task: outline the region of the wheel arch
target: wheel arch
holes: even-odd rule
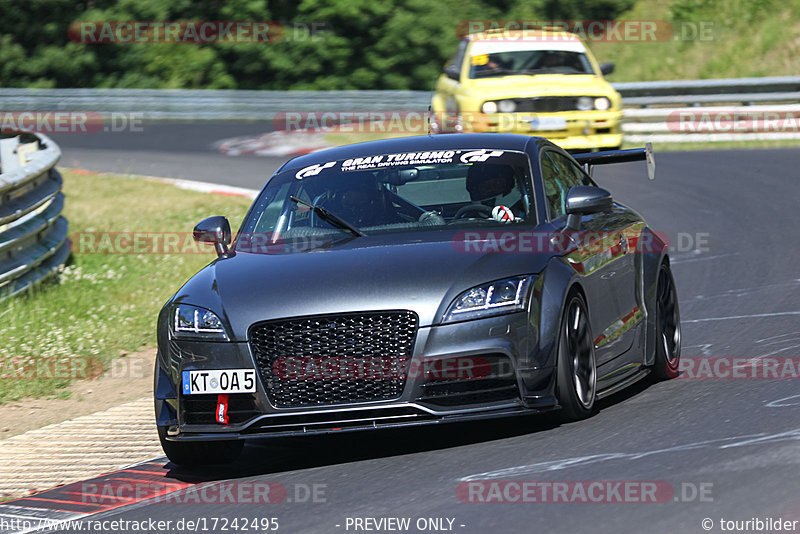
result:
[[[588,307],[587,297],[577,273],[571,268],[559,257],[553,257],[534,283],[534,299],[538,299],[538,317],[535,312],[531,318],[532,324],[538,328],[537,346],[532,348],[539,367],[556,367],[558,335],[562,324],[564,307],[573,293],[579,293]]]
[[[645,227],[642,231],[637,249],[642,265],[642,278],[641,297],[646,317],[646,326],[643,364],[647,366],[654,364],[656,335],[656,297],[658,281],[658,274],[662,264],[666,263],[671,269],[668,246],[668,242],[657,232],[653,231],[650,227]]]

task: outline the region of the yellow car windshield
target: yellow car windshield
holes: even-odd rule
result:
[[[521,50],[517,51],[505,51],[471,56],[470,78],[477,78],[495,76],[518,75],[558,74],[570,75],[575,74],[594,74],[590,61],[584,53],[570,51],[552,50]]]

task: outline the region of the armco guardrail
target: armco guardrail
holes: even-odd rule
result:
[[[18,293],[41,281],[54,272],[68,258],[67,221],[61,214],[63,207],[62,178],[55,166],[61,155],[59,147],[50,139],[43,135],[35,136],[24,134],[20,136],[0,139],[0,299]]]
[[[102,89],[24,89],[0,88],[0,100],[3,104],[3,111],[84,111],[129,113],[133,111],[142,113],[144,118],[163,119],[239,119],[270,120],[279,112],[323,110],[340,111],[425,110],[430,102],[431,93],[427,91],[393,91],[375,90],[353,91],[272,91],[200,90]],[[737,103],[747,105],[756,103],[800,101],[800,76],[770,77],[618,83],[612,84],[622,95],[626,109],[680,104],[689,106],[724,103]]]
[[[144,119],[168,119],[172,120],[195,119],[272,120],[278,113],[290,111],[310,111],[327,110],[336,111],[425,110],[430,102],[430,93],[418,91],[281,91],[108,89],[16,89],[0,88],[0,101],[3,107],[2,111],[79,111],[109,113],[141,113]]]
[[[781,116],[800,113],[800,76],[772,77],[620,83],[614,86],[623,96],[623,133],[627,142],[639,144],[645,142],[666,143],[727,141],[780,140],[800,140],[800,131],[791,127],[790,121],[783,124],[772,122],[772,132],[769,123],[757,120],[771,114]],[[741,117],[752,124],[754,116],[762,128],[753,128],[751,124],[745,124],[742,132],[736,128],[737,117]],[[708,111],[708,122],[702,123],[703,111]],[[688,127],[681,122],[687,119],[689,123]]]
[[[78,111],[108,113],[140,113],[143,119],[166,119],[173,120],[198,119],[271,120],[279,113],[290,111],[421,111],[427,109],[432,93],[425,91],[261,91],[203,90],[90,89],[0,89],[0,100],[3,104],[3,111]],[[663,141],[724,140],[732,136],[738,139],[794,138],[792,133],[716,133],[694,134],[669,133],[667,118],[670,112],[703,106],[719,105],[734,106],[729,110],[755,111],[756,107],[769,105],[771,110],[788,110],[787,105],[800,103],[800,76],[617,83],[612,85],[623,95],[624,113],[623,131],[628,141],[639,143],[644,140]]]
[[[771,100],[778,101],[797,100],[800,95],[800,76],[786,76],[784,77],[763,77],[720,79],[713,79],[618,83],[613,85],[624,97],[626,106],[648,106],[679,101],[689,104],[699,104],[705,101],[712,102],[737,102],[746,104]]]
[[[800,120],[796,121],[790,116],[800,117],[800,103],[775,105],[687,107],[670,108],[624,109],[623,114],[624,121],[622,126],[625,140],[630,143],[642,143],[646,142],[665,143],[724,141],[755,141],[800,140]],[[770,114],[779,118],[770,125],[769,120]],[[741,131],[737,131],[737,120],[741,122]],[[707,112],[707,118],[703,117],[703,112]],[[681,123],[687,120],[688,126]],[[781,117],[787,118],[784,122]]]

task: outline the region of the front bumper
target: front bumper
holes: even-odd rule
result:
[[[167,440],[185,442],[233,440],[255,438],[272,438],[332,434],[387,429],[406,428],[453,422],[466,422],[541,413],[557,408],[555,404],[539,408],[531,408],[520,405],[491,408],[481,408],[463,412],[447,414],[438,414],[424,411],[419,405],[408,404],[388,407],[383,409],[388,413],[390,409],[407,411],[405,416],[392,415],[368,414],[360,415],[351,411],[337,410],[334,418],[332,413],[316,422],[300,422],[296,419],[289,419],[286,415],[276,416],[265,415],[260,417],[246,428],[238,431],[215,432],[187,431],[168,433]],[[321,411],[308,415],[322,415]]]
[[[605,147],[619,147],[622,143],[621,119],[622,115],[620,111],[588,111],[584,112],[552,113],[500,113],[489,115],[479,113],[475,114],[461,113],[460,125],[462,132],[512,133],[545,137],[565,149],[591,149]],[[560,125],[553,123],[564,123]]]
[[[231,420],[229,424],[213,423],[214,399],[207,399],[208,419],[198,418],[195,406],[204,403],[196,395],[184,396],[179,392],[181,371],[192,369],[257,368],[249,343],[168,342],[159,347],[155,389],[157,425],[168,427],[167,439],[178,441],[229,439],[253,437],[319,434],[383,428],[393,428],[517,415],[550,409],[556,405],[551,389],[553,369],[551,360],[537,353],[536,328],[529,324],[528,313],[522,312],[492,318],[418,329],[411,359],[421,362],[466,358],[490,358],[507,361],[502,383],[494,382],[488,387],[457,384],[449,391],[449,383],[438,382],[432,387],[440,393],[431,395],[431,381],[423,376],[409,376],[399,397],[395,399],[332,405],[279,408],[271,402],[263,381],[259,379],[256,393],[231,395]],[[239,404],[234,406],[234,396]]]

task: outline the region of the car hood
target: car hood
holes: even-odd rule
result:
[[[612,97],[616,92],[610,84],[602,78],[594,75],[538,75],[536,76],[513,76],[480,78],[471,80],[465,85],[465,89],[493,99],[534,96],[576,96],[587,95],[591,96],[602,95]]]
[[[359,311],[406,309],[417,313],[422,327],[439,322],[447,307],[458,294],[474,286],[511,276],[540,273],[550,257],[548,253],[514,252],[493,252],[492,243],[501,237],[502,232],[485,232],[468,253],[462,244],[452,239],[460,234],[453,232],[437,233],[409,243],[407,235],[401,243],[398,236],[367,236],[338,243],[327,248],[296,253],[274,254],[238,253],[231,257],[217,259],[198,273],[175,295],[171,302],[183,302],[212,309],[228,323],[234,340],[247,340],[247,328],[254,322],[289,317]]]

